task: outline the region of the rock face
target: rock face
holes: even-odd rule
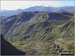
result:
[[[25,53],[20,51],[17,49],[12,45],[4,39],[2,35],[1,36],[1,55],[24,55]]]

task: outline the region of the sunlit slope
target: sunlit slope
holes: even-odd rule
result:
[[[60,25],[50,33],[52,38],[54,39],[52,40],[60,39],[58,38],[70,39],[68,40],[74,39],[74,18],[73,18],[69,20],[68,21],[61,25]]]
[[[73,20],[75,19],[71,19],[69,20],[65,20],[61,21],[63,20],[58,21],[56,20],[51,20],[39,22],[31,23],[27,24],[22,27],[17,27],[14,29],[15,30],[11,32],[11,30],[8,32],[6,36],[12,37],[11,38],[7,40],[14,40],[12,41],[21,40],[45,40],[43,41],[50,40],[56,40],[60,38],[68,39],[66,38],[70,39],[74,39],[72,38],[74,35],[73,30],[74,32],[74,24]],[[8,34],[13,33],[10,35]],[[17,39],[17,37],[18,37],[18,38]]]

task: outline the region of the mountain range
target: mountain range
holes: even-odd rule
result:
[[[22,12],[33,12],[37,11],[44,12],[67,12],[74,11],[75,9],[75,7],[71,6],[58,7],[51,7],[39,6],[36,6],[32,7],[24,9],[12,10],[2,10],[0,13],[2,18],[7,17],[14,15],[16,15]]]

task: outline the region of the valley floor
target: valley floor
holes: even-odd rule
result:
[[[22,41],[10,42],[10,43],[16,47],[18,49],[24,52],[26,52],[27,55],[59,55],[59,52],[62,51],[75,51],[74,46],[74,40],[70,40],[62,41],[53,41],[55,42],[51,41],[46,42],[42,41],[29,41],[26,40]]]

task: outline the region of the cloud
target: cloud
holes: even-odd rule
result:
[[[34,6],[55,6],[56,7],[60,5],[60,3],[56,1],[1,1],[1,9],[11,10],[22,9],[23,9]]]
[[[30,1],[32,2],[27,2],[27,5],[30,6],[55,6],[56,7],[60,5],[60,3],[55,1]]]
[[[48,6],[46,7],[50,6],[54,7],[58,7],[62,5],[60,1],[1,1],[1,9],[4,10],[2,9],[9,10],[13,10],[20,9],[24,9],[29,7],[38,6]]]

